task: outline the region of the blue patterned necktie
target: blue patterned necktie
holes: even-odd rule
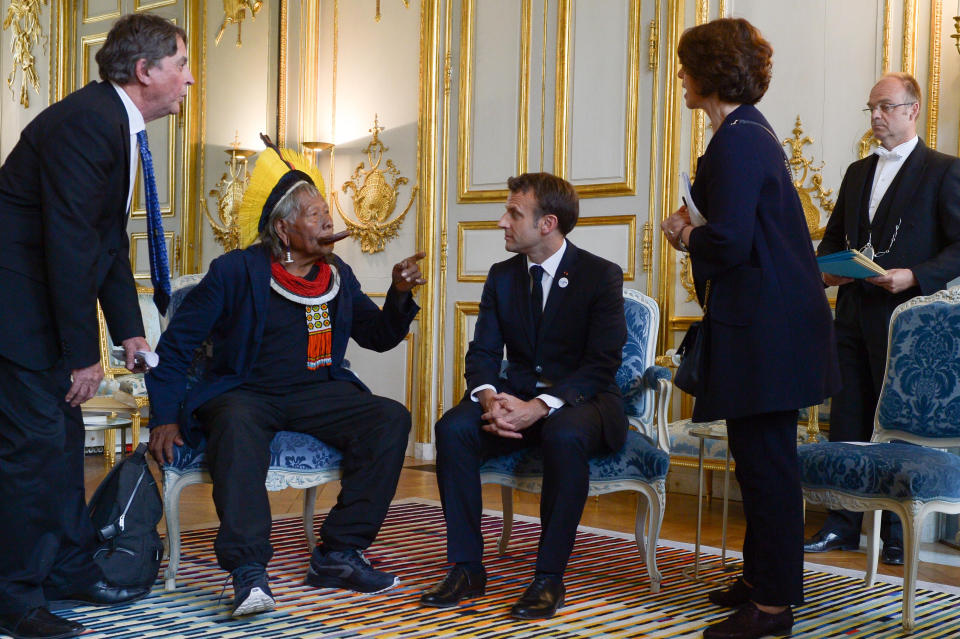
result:
[[[148,144],[146,130],[141,130],[137,134],[144,179],[146,202],[148,234],[148,245],[150,264],[151,279],[154,289],[154,301],[161,314],[165,313],[170,299],[171,289],[169,275],[170,271],[164,234],[157,192],[152,158]]]

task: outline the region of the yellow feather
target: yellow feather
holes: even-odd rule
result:
[[[238,212],[238,223],[240,230],[240,247],[245,248],[254,242],[259,237],[258,226],[264,203],[282,176],[291,169],[279,158],[274,150],[268,148],[259,154]],[[320,192],[325,198],[325,185],[320,172],[301,154],[289,149],[281,149],[283,157],[297,169],[309,175]]]

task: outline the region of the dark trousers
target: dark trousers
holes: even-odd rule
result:
[[[569,559],[588,492],[589,480],[589,459],[605,449],[597,401],[622,401],[611,394],[602,394],[599,398],[579,406],[565,406],[523,431],[523,439],[508,439],[482,431],[481,405],[467,397],[444,415],[435,427],[436,433],[438,482],[447,529],[447,558],[451,563],[480,562],[483,556],[483,541],[481,529],[482,496],[479,469],[485,459],[535,445],[541,446],[544,459],[544,472],[540,505],[541,535],[536,566],[537,571],[563,575]]]
[[[83,460],[84,431],[80,408],[70,408],[63,400],[70,387],[70,372],[59,367],[43,371],[28,370],[0,357],[0,613],[9,614],[47,605],[43,587],[70,591],[104,577],[92,559],[95,537],[85,502]]]
[[[288,389],[286,393],[277,395],[237,389],[223,394],[205,403],[197,412],[207,438],[207,459],[214,484],[213,497],[221,524],[214,545],[219,564],[227,571],[248,563],[267,564],[274,553],[269,540],[272,520],[265,482],[270,462],[270,443],[276,431],[285,430],[309,434],[343,453],[341,488],[337,502],[325,519],[319,535],[327,550],[365,549],[373,542],[382,524],[399,479],[411,424],[410,414],[404,406],[390,399],[373,395],[347,382],[331,381],[320,384]]]
[[[829,440],[836,441],[868,442],[872,436],[876,411],[886,365],[886,336],[867,342],[859,328],[837,322],[835,326],[842,383],[842,390],[831,400]],[[863,513],[843,510],[830,510],[823,529],[837,532],[846,537],[859,537],[862,524]],[[898,517],[890,511],[883,511],[881,521],[881,537],[885,544],[891,543],[902,547],[902,526]]]
[[[743,578],[754,587],[752,600],[763,605],[797,605],[803,603],[803,508],[797,449],[797,410],[759,414],[727,420],[728,443],[736,465],[735,474],[741,490],[746,523],[743,551],[744,561]]]

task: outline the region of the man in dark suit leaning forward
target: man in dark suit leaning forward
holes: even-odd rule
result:
[[[137,13],[117,20],[96,57],[103,82],[91,83],[41,112],[24,130],[0,171],[0,300],[0,407],[0,632],[19,637],[66,637],[81,633],[84,626],[49,613],[47,601],[66,600],[98,605],[122,603],[146,595],[150,590],[118,588],[108,583],[91,557],[96,541],[85,503],[83,461],[84,430],[79,405],[92,397],[102,379],[96,306],[99,299],[112,337],[124,347],[127,368],[135,370],[135,351],[148,350],[129,258],[126,227],[139,152],[137,133],[149,121],[180,111],[180,103],[193,79],[186,64],[185,31],[160,17]]]
[[[444,580],[421,595],[423,606],[450,607],[467,598],[484,594],[486,583],[480,522],[482,505],[479,468],[484,459],[534,445],[541,446],[545,460],[541,505],[542,532],[533,581],[510,612],[519,619],[551,618],[564,601],[563,577],[588,492],[588,458],[604,451],[620,449],[626,438],[627,424],[621,396],[615,381],[626,336],[620,267],[574,246],[565,239],[578,220],[578,199],[572,184],[550,174],[534,173],[510,178],[506,210],[497,225],[504,230],[506,249],[519,255],[491,267],[484,286],[475,333],[465,359],[466,395],[436,425],[439,487],[446,521],[448,561],[454,564]],[[500,375],[505,346],[508,365]]]
[[[907,73],[889,73],[872,88],[867,105],[874,135],[882,144],[875,155],[851,164],[843,178],[835,207],[818,250],[820,256],[855,247],[887,270],[887,275],[858,280],[823,274],[826,286],[838,286],[835,326],[842,380],[842,391],[831,399],[830,441],[869,441],[886,364],[888,323],[894,308],[912,297],[934,293],[960,274],[960,160],[928,148],[917,136],[916,126],[921,97],[919,84]],[[858,548],[863,513],[831,510],[822,530],[804,543],[806,553]],[[888,564],[903,564],[902,526],[895,514],[884,511],[881,530],[883,545],[881,560]]]

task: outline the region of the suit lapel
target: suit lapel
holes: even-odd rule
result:
[[[851,248],[858,249],[862,247],[866,237],[866,232],[869,227],[869,217],[868,210],[873,179],[878,158],[875,154],[860,165],[860,170],[858,174],[851,176],[852,182],[849,198],[856,198],[856,202],[848,203],[848,210],[854,210],[858,213],[853,216],[846,216],[845,223],[846,238]],[[861,236],[861,229],[863,233],[863,240]]]
[[[923,144],[922,140],[918,140],[916,147],[904,163],[880,204],[874,222],[874,227],[880,231],[878,238],[874,245],[878,251],[887,250],[893,238],[893,234],[904,217],[908,217],[911,209],[909,205],[919,185],[927,163],[927,147]],[[898,213],[892,215],[893,210]]]
[[[566,307],[566,300],[569,284],[575,280],[576,276],[575,267],[578,260],[579,249],[567,239],[567,247],[555,274],[547,299],[541,321],[541,331],[552,324],[559,309]],[[562,286],[560,280],[564,280]]]
[[[262,326],[266,317],[270,286],[270,259],[266,247],[261,245],[256,250],[247,250],[244,255],[253,293],[256,319],[256,331],[258,336],[262,334]]]
[[[101,82],[94,85],[96,89],[107,94],[111,103],[115,106],[117,120],[120,125],[122,136],[119,142],[122,146],[124,159],[125,158],[123,179],[122,202],[121,207],[125,205],[130,188],[131,157],[130,140],[130,125],[128,116],[123,102],[110,82]],[[122,212],[126,219],[128,212],[125,208]]]

